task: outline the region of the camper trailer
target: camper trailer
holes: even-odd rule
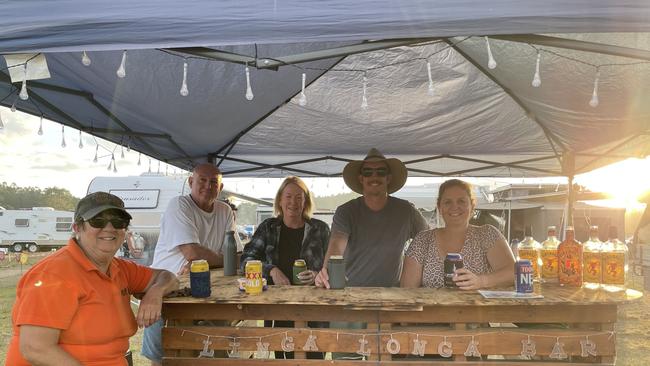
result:
[[[74,213],[69,211],[63,211],[55,210],[50,207],[34,207],[30,209],[12,210],[0,210],[0,245],[4,248],[8,248],[15,252],[21,252],[24,250],[31,252],[36,252],[42,249],[45,250],[57,249],[65,245],[71,236]]]
[[[114,176],[106,177],[96,177],[90,182],[87,193],[102,191],[111,193],[121,198],[125,202],[125,207],[132,217],[129,229],[134,238],[134,243],[141,245],[142,254],[141,258],[135,258],[143,264],[149,265],[153,259],[153,251],[159,235],[161,218],[170,200],[176,196],[188,194],[190,190],[186,175],[177,175],[169,176],[153,173],[145,173],[139,176],[118,177]]]

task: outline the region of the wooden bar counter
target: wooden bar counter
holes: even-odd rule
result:
[[[260,295],[248,295],[238,289],[236,277],[225,277],[214,270],[211,274],[212,294],[209,298],[178,297],[165,299],[162,311],[167,324],[163,330],[164,365],[250,365],[267,364],[308,365],[358,365],[369,364],[421,365],[432,362],[437,365],[522,364],[530,365],[587,363],[613,366],[616,355],[614,326],[617,320],[617,305],[641,298],[642,294],[634,289],[614,292],[581,288],[566,288],[551,284],[536,286],[535,292],[544,296],[540,299],[485,299],[480,293],[447,289],[349,288],[342,290],[328,290],[307,286],[271,286]],[[366,360],[305,360],[305,351],[346,352],[365,356]],[[307,321],[363,322],[368,326],[364,329],[326,328],[308,328]],[[295,328],[263,328],[258,320],[294,320]],[[273,360],[267,351],[287,349],[295,348],[295,360]],[[188,280],[184,279],[181,286],[188,286]]]

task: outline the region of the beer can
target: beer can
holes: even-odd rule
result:
[[[456,269],[463,268],[463,264],[462,255],[458,253],[448,253],[444,261],[444,286],[448,288],[456,288],[457,284],[453,280],[454,275]]]
[[[306,261],[303,259],[296,259],[294,262],[293,266],[293,270],[292,283],[295,285],[300,285],[301,281],[298,277],[298,275],[307,269],[306,265]]]
[[[209,265],[207,260],[195,260],[191,262],[190,269],[190,279],[191,295],[194,297],[200,297],[198,298],[209,297],[211,294],[211,289],[210,276]]]
[[[533,284],[534,272],[532,264],[529,260],[520,260],[515,262],[515,284],[516,292],[523,293],[533,293]]]
[[[246,280],[245,291],[248,294],[258,294],[262,293],[263,289],[262,274],[262,262],[259,260],[251,260],[246,262],[245,269],[245,276]]]

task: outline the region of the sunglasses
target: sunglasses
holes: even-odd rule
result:
[[[381,168],[362,168],[361,171],[361,175],[365,177],[371,177],[375,172],[378,177],[384,177],[388,175],[390,173],[388,168],[384,167],[379,167]]]
[[[110,222],[114,229],[124,229],[128,227],[131,220],[122,218],[115,218],[94,217],[86,221],[91,227],[96,228],[104,228]]]

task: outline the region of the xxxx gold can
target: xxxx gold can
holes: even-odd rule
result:
[[[262,274],[262,262],[258,260],[251,260],[246,262],[245,269],[245,275],[246,279],[245,288],[245,292],[248,294],[258,294],[262,293],[263,289]]]

